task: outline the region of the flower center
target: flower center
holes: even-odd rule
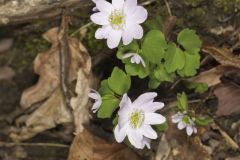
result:
[[[138,128],[140,128],[142,125],[144,121],[145,116],[143,111],[141,110],[137,110],[137,109],[131,113],[130,116],[130,126],[135,129]]]
[[[124,14],[122,10],[114,10],[110,15],[109,17],[109,21],[113,29],[118,29],[116,30],[122,29],[125,23],[125,18]]]
[[[182,120],[185,124],[189,124],[190,122],[189,117],[188,116],[184,116]]]

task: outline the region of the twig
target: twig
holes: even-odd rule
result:
[[[180,83],[182,79],[181,78],[179,79],[174,83],[173,84],[170,89],[171,90],[172,90]]]
[[[68,41],[68,37],[67,33],[68,29],[69,18],[66,14],[66,10],[64,11],[63,12],[62,21],[61,26],[59,32],[59,40],[60,44],[59,47],[60,53],[59,51],[60,63],[60,84],[64,103],[67,108],[71,109],[70,102],[70,93],[68,87],[69,68],[70,66],[70,51]]]
[[[62,144],[52,143],[26,143],[10,142],[4,142],[0,141],[0,147],[6,147],[21,146],[32,146],[47,147],[54,147],[65,148],[69,148],[69,145]]]
[[[150,0],[146,1],[140,4],[143,6],[146,6],[152,4],[154,2],[156,2],[156,0]]]
[[[86,24],[81,27],[77,30],[72,33],[71,36],[73,36],[79,32],[89,27],[94,23],[92,22],[90,22]]]
[[[167,0],[164,0],[165,4],[166,5],[169,16],[172,16],[172,14],[170,6]]]
[[[176,16],[169,16],[164,25],[164,29],[163,30],[165,37],[167,37],[168,41],[170,39],[171,35],[171,33],[173,29],[176,24],[177,19]]]
[[[220,133],[222,136],[231,147],[235,150],[239,149],[239,147],[237,143],[223,130],[221,129],[219,125],[214,122],[215,123],[211,123],[213,124],[211,125],[213,129],[217,129]]]

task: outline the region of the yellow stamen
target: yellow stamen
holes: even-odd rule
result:
[[[120,10],[115,10],[110,14],[109,19],[109,21],[111,25],[113,28],[114,29],[121,29],[123,26],[125,22],[124,21],[124,15],[122,11]]]
[[[131,113],[130,118],[130,123],[131,127],[135,129],[141,127],[144,121],[145,115],[144,117],[144,112],[141,110],[135,110],[135,111]]]

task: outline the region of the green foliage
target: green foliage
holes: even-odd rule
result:
[[[158,30],[158,29],[162,30],[163,28],[163,21],[161,16],[157,16],[156,18],[148,20],[144,23],[145,27],[149,30]]]
[[[173,73],[171,73],[171,74],[167,72],[165,67],[162,65],[160,65],[155,69],[154,74],[154,75],[159,82],[163,82],[165,81],[169,82],[173,82],[175,78],[175,74]]]
[[[98,91],[99,91],[100,95],[114,95],[113,91],[109,88],[108,83],[109,82],[105,79],[106,80],[102,80],[101,83],[100,87]]]
[[[132,76],[137,76],[142,79],[148,76],[149,72],[149,71],[147,67],[146,68],[141,64],[134,64],[129,62],[129,64],[128,62],[125,66],[125,69],[128,74]]]
[[[201,41],[197,35],[196,35],[195,31],[189,29],[185,29],[183,30],[178,34],[177,41],[180,45],[182,45],[187,52],[191,54],[197,54],[200,50],[201,45]]]
[[[157,30],[152,30],[148,32],[144,40],[142,48],[143,49],[143,53],[144,57],[150,61],[151,62],[155,64],[159,64],[164,57],[165,51],[167,48],[167,42],[166,42],[164,34],[161,31]]]
[[[178,41],[179,45],[172,42],[167,42],[163,33],[159,30],[154,29],[149,31],[145,37],[141,48],[135,40],[130,44],[126,46],[120,46],[117,53],[117,57],[122,60],[123,63],[125,63],[125,70],[128,75],[133,76],[137,76],[142,79],[148,76],[150,80],[148,85],[150,89],[155,89],[163,82],[173,82],[176,78],[176,73],[182,77],[187,77],[195,75],[200,65],[200,57],[199,53],[201,44],[201,42],[199,38],[193,30],[187,29],[182,30],[178,35]],[[134,64],[130,62],[131,58],[122,58],[127,53],[136,53],[140,55],[144,60],[146,67],[141,64]],[[179,47],[180,44],[184,50]]]
[[[122,95],[128,91],[131,85],[131,78],[127,75],[126,75],[124,71],[123,71],[117,67],[115,67],[112,72],[111,77],[108,78],[108,85],[110,89],[114,92],[119,95]]]
[[[154,126],[154,128],[159,134],[159,132],[163,132],[167,130],[168,129],[168,125],[165,121],[165,123],[157,125]]]
[[[115,126],[118,124],[118,115],[113,119],[112,124]]]
[[[183,91],[183,93],[179,94],[181,93],[177,94],[177,103],[178,109],[182,112],[187,111],[188,107],[188,100],[186,95]]]
[[[118,49],[117,54],[117,58],[121,60],[122,60],[125,53],[128,52],[137,53],[139,50],[139,46],[136,40],[133,40],[129,45],[125,46],[120,46]]]
[[[194,76],[197,72],[197,70],[200,66],[200,56],[199,54],[195,54],[193,55],[186,52],[184,52],[185,60],[185,67],[184,65],[183,69],[177,71],[177,72],[181,77],[185,77]]]
[[[163,33],[159,30],[154,29],[149,31],[146,35],[141,45],[135,40],[127,46],[119,46],[117,53],[117,58],[121,60],[125,65],[125,72],[117,67],[114,68],[111,75],[107,80],[103,80],[100,87],[99,91],[102,96],[102,100],[103,102],[98,112],[98,117],[103,118],[110,118],[118,106],[120,101],[117,97],[127,93],[130,88],[131,84],[130,76],[137,76],[142,79],[148,77],[149,77],[149,81],[148,86],[151,89],[155,89],[163,82],[174,82],[176,78],[177,74],[182,77],[186,77],[195,75],[200,65],[200,57],[199,53],[201,45],[201,42],[199,38],[193,30],[187,29],[182,30],[178,35],[177,40],[178,44],[171,42],[167,42]],[[184,92],[177,95],[177,104],[179,111],[184,113],[188,111],[188,102],[186,94]],[[146,65],[145,67],[141,64],[134,64],[130,61],[132,57],[124,58],[124,54],[128,53],[135,53],[142,57]],[[200,93],[204,92],[207,88],[205,84],[201,84],[189,83],[188,87]],[[167,124],[162,125],[156,126],[156,130],[162,131],[167,128]],[[115,124],[118,122],[116,117],[113,122]]]
[[[165,57],[165,67],[168,73],[175,72],[176,70],[180,70],[184,67],[185,63],[185,59],[183,51],[181,49],[177,48],[175,44],[174,43],[170,43],[167,50]]]
[[[125,63],[125,69],[128,75],[135,76],[137,76],[142,79],[148,76],[149,74],[148,61],[146,61],[139,48],[138,42],[134,41],[128,45],[124,47],[123,46],[119,47],[117,54],[117,58],[121,60],[122,60],[123,63]],[[146,67],[144,67],[141,63],[139,64],[135,64],[131,63],[131,57],[123,59],[123,57],[125,53],[136,53],[140,55],[143,58],[146,65]]]
[[[191,89],[195,89],[193,90],[197,93],[201,93],[199,94],[206,92],[208,89],[208,85],[205,83],[197,83],[189,81],[186,81],[185,83],[187,87],[187,88]]]
[[[102,104],[99,109],[97,113],[98,118],[109,118],[111,117],[113,112],[115,111],[118,106],[120,102],[119,99],[118,100],[115,96],[111,95],[106,95],[102,97]]]
[[[206,118],[200,117],[202,118],[197,118],[193,121],[198,125],[203,126],[206,126],[213,121],[211,118]]]
[[[158,88],[158,86],[162,83],[154,77],[153,77],[151,78],[150,79],[148,85],[148,86],[150,89],[154,89]]]

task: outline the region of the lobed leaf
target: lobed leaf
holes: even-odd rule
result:
[[[125,74],[126,73],[117,67],[115,67],[112,72],[111,77],[108,78],[108,85],[110,89],[114,92],[119,95],[122,95],[128,91],[131,85],[131,80],[129,76]]]
[[[200,50],[200,46],[201,48],[202,43],[199,37],[194,30],[186,29],[183,30],[179,33],[177,38],[177,42],[184,47],[185,50],[191,54],[197,54]]]
[[[162,58],[163,58],[165,54],[165,50],[167,49],[167,42],[166,42],[164,34],[161,31],[157,30],[152,30],[148,32],[144,40],[142,49],[143,51],[143,55],[151,62],[156,64],[160,63]]]

